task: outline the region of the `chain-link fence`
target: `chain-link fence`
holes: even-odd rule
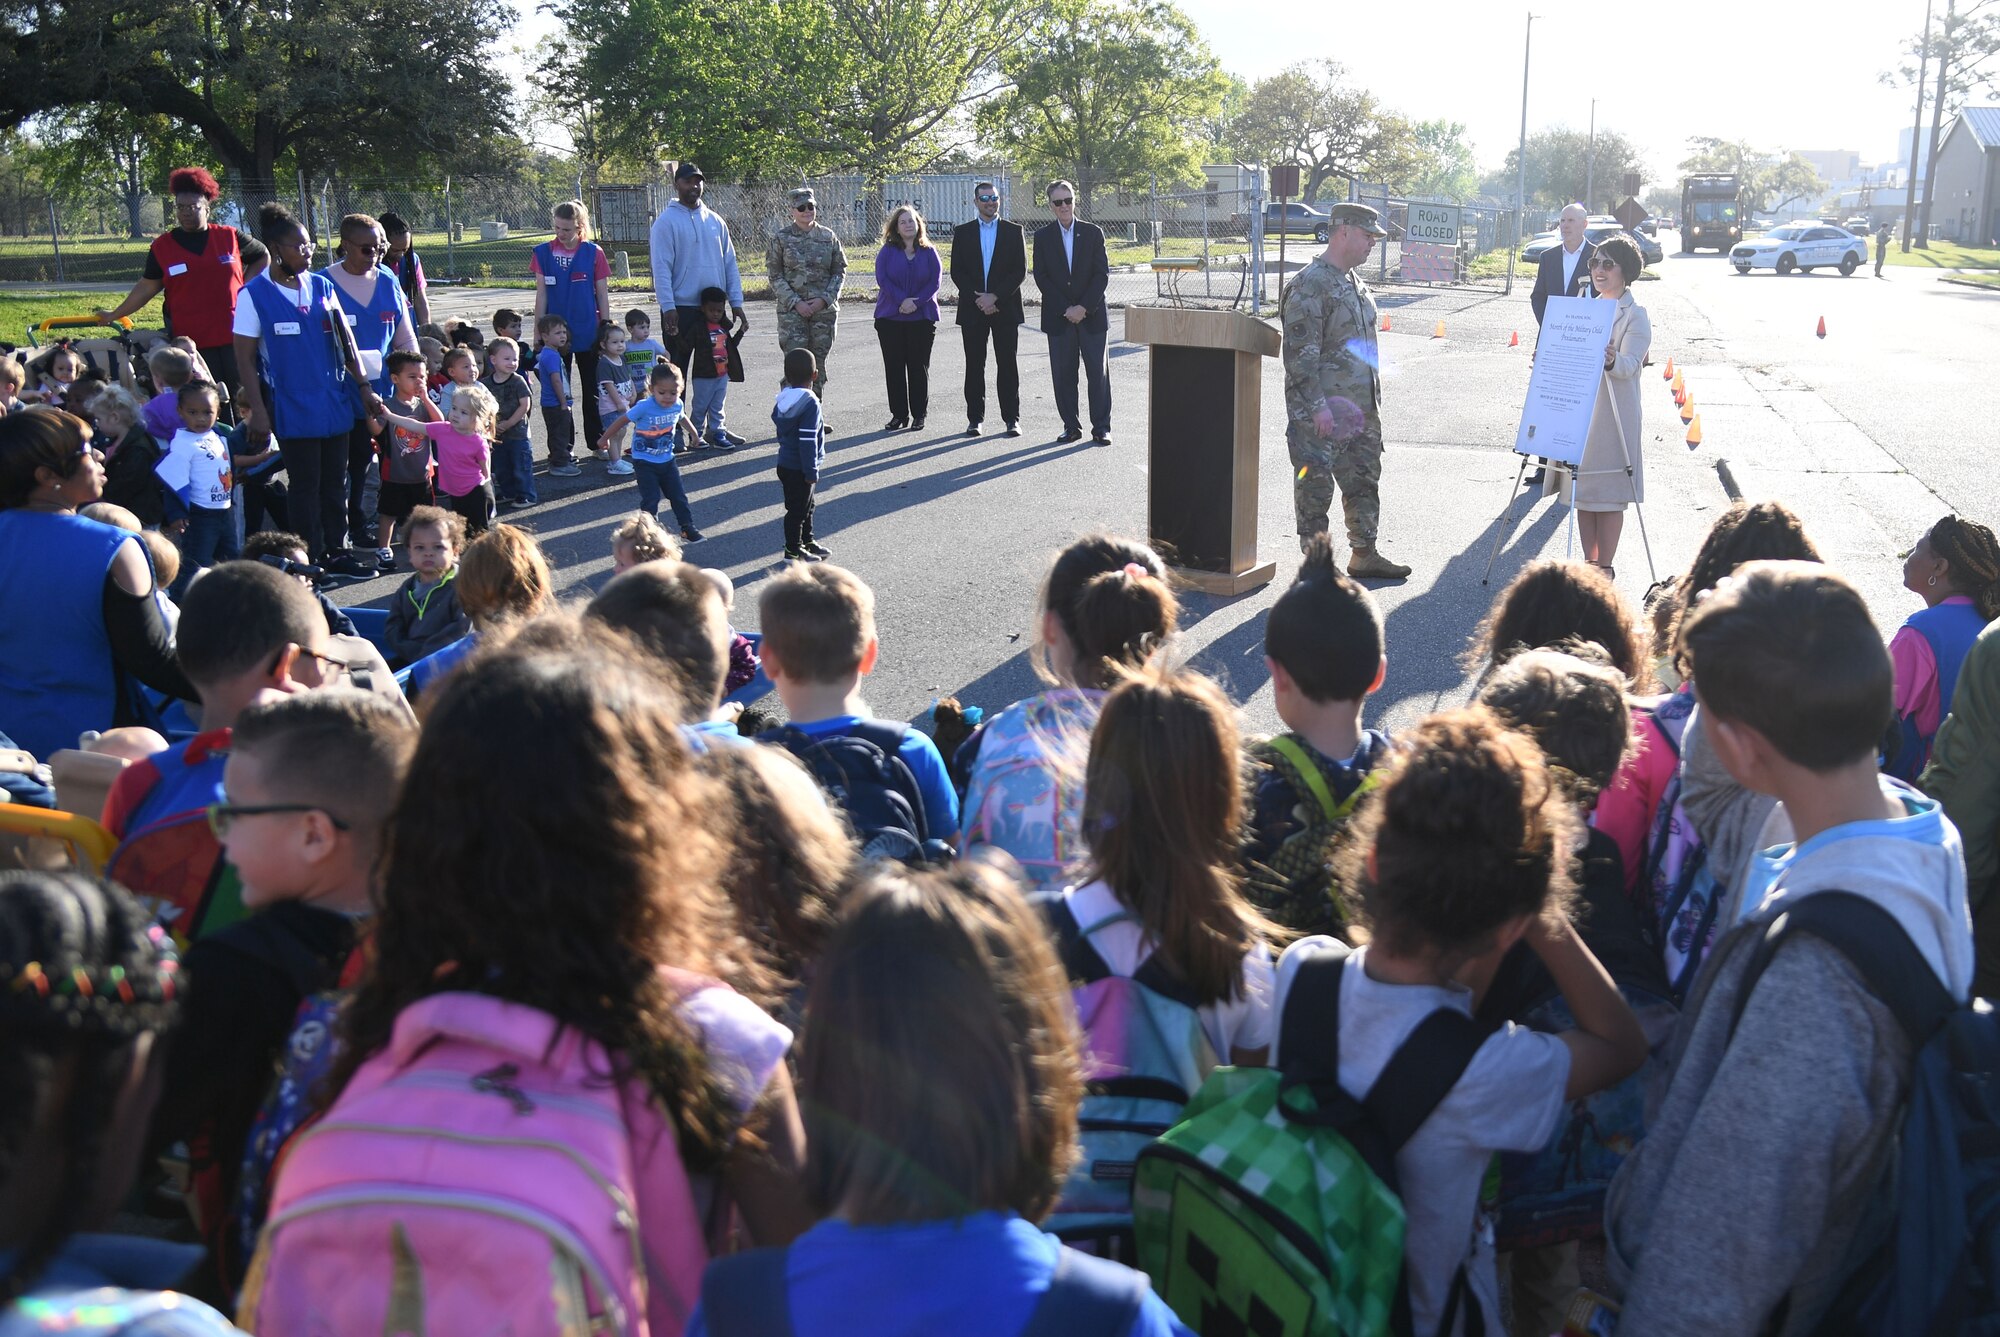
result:
[[[408,222],[431,281],[527,287],[533,247],[551,238],[550,210],[563,200],[579,196],[591,206],[596,238],[613,257],[614,286],[637,292],[650,287],[650,222],[675,195],[670,181],[594,183],[584,177],[449,178],[444,183],[299,175],[277,192],[310,229],[323,256],[330,259],[340,218],[348,213],[395,214]],[[1195,187],[1097,188],[1086,196],[1078,213],[1104,229],[1112,272],[1108,296],[1114,306],[1144,301],[1271,311],[1286,276],[1300,270],[1326,244],[1327,204],[1268,199],[1262,170],[1218,164]],[[151,239],[174,222],[171,201],[163,196],[66,204],[21,182],[0,182],[0,281],[56,284],[133,282],[140,276]],[[948,267],[951,229],[975,218],[974,186],[992,180],[1001,195],[1001,214],[1033,229],[1053,221],[1042,180],[999,166],[985,170],[871,180],[856,174],[808,178],[819,206],[818,218],[843,239],[853,295],[868,292],[886,218],[901,204],[916,204]],[[1380,209],[1391,234],[1362,271],[1374,283],[1476,284],[1505,277],[1505,251],[1517,245],[1514,211],[1485,203],[1454,205],[1413,200],[1358,182],[1350,197]],[[712,179],[706,184],[706,202],[729,222],[748,292],[762,294],[768,243],[791,219],[788,194],[800,181],[746,182]],[[220,222],[254,226],[255,203],[226,188],[212,215]],[[138,214],[141,237],[130,237],[130,214]]]

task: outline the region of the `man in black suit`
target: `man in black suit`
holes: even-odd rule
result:
[[[980,435],[985,406],[985,367],[989,334],[995,355],[998,402],[1007,437],[1019,437],[1019,377],[1017,359],[1018,331],[1025,318],[1021,290],[1027,276],[1024,230],[1020,224],[999,218],[999,194],[995,183],[982,180],[973,185],[978,220],[958,225],[952,236],[951,278],[958,293],[956,322],[961,328],[965,357],[966,436]]]
[[[1081,360],[1087,380],[1092,439],[1096,444],[1109,445],[1111,405],[1107,358],[1108,316],[1106,304],[1108,261],[1102,228],[1075,218],[1075,189],[1071,182],[1059,179],[1045,189],[1056,221],[1035,231],[1032,273],[1042,298],[1041,327],[1047,336],[1054,395],[1065,427],[1057,440],[1067,443],[1082,438],[1077,389],[1078,364]]]
[[[1531,296],[1531,303],[1538,326],[1542,323],[1548,299],[1555,296],[1588,296],[1591,292],[1589,261],[1595,246],[1585,239],[1587,213],[1579,202],[1564,207],[1559,220],[1560,245],[1546,250],[1539,259],[1537,277]]]

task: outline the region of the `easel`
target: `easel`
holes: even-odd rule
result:
[[[1652,556],[1641,503],[1636,498],[1635,473],[1615,394],[1611,394],[1609,401],[1620,442],[1624,474],[1635,497],[1631,503],[1637,515],[1649,571],[1650,589],[1659,583]],[[1481,581],[1482,587],[1489,584],[1490,576],[1503,540],[1513,525],[1512,508],[1519,494],[1530,456],[1522,453],[1520,466],[1508,499],[1496,521],[1495,539]],[[1570,475],[1569,513],[1565,551],[1565,559],[1572,557],[1575,543],[1577,478],[1581,471],[1577,466],[1550,460],[1547,467],[1563,467]],[[1593,474],[1614,473],[1619,470],[1594,470]]]

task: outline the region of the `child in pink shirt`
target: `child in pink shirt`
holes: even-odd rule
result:
[[[437,457],[437,490],[440,500],[466,520],[468,532],[474,536],[484,532],[493,517],[495,501],[491,480],[491,452],[499,415],[498,404],[491,392],[477,383],[451,386],[452,395],[445,422],[426,422],[393,412],[378,396],[371,396],[370,409],[382,423],[410,432],[428,435],[435,445]]]

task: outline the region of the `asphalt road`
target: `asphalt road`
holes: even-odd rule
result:
[[[1637,599],[1652,578],[1681,570],[1727,497],[1719,462],[1747,495],[1781,497],[1801,510],[1814,537],[1865,589],[1886,634],[1918,603],[1899,588],[1897,555],[1951,505],[1976,518],[2000,518],[1991,472],[1972,443],[1993,418],[2000,305],[1921,271],[1890,269],[1888,278],[1737,276],[1717,258],[1677,256],[1668,237],[1668,258],[1636,291],[1653,319],[1655,368],[1644,386],[1645,526],[1630,517],[1617,563],[1619,584]],[[1043,340],[1031,324],[1021,339],[1025,436],[963,438],[962,349],[948,313],[935,347],[928,429],[885,435],[886,394],[866,305],[845,310],[830,367],[828,411],[835,428],[815,526],[824,542],[875,589],[883,658],[865,693],[877,714],[916,720],[945,692],[992,711],[1035,689],[1028,661],[1038,584],[1052,555],[1071,538],[1100,528],[1138,534],[1145,520],[1148,350],[1121,342],[1122,318],[1113,312],[1114,446],[1059,445]],[[1519,462],[1511,451],[1535,333],[1524,274],[1514,292],[1386,287],[1377,296],[1393,327],[1381,339],[1385,386],[1384,547],[1416,573],[1375,590],[1388,627],[1389,672],[1369,719],[1395,728],[1465,698],[1470,678],[1458,658],[1497,589],[1528,560],[1565,553],[1567,510],[1545,500],[1516,507],[1488,587],[1480,581]],[[781,506],[768,413],[779,364],[772,307],[752,307],[744,354],[750,380],[731,389],[731,425],[753,443],[733,456],[697,457],[684,471],[698,524],[711,536],[688,556],[728,571],[738,584],[737,625],[754,630],[758,582],[778,567]],[[1224,681],[1256,730],[1277,727],[1261,650],[1262,615],[1295,567],[1297,553],[1277,360],[1264,369],[1259,551],[1279,563],[1279,582],[1233,599],[1186,594],[1179,654]],[[510,518],[535,530],[556,564],[564,596],[583,597],[609,577],[608,533],[636,501],[634,487],[589,464],[580,480],[538,479],[544,503]],[[1691,451],[1659,371],[1669,355],[1684,369],[1702,416],[1705,444]],[[433,290],[434,311],[485,321],[520,293]],[[387,578],[348,587],[342,602],[383,603],[395,587]]]

